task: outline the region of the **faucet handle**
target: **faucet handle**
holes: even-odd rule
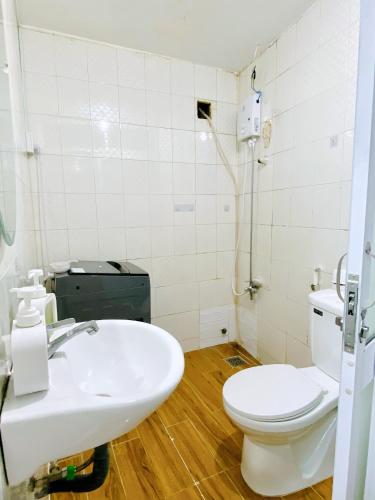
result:
[[[76,323],[76,322],[75,318],[66,318],[66,319],[51,323],[46,326],[47,334],[50,335],[56,331],[58,329],[62,327],[72,325]]]

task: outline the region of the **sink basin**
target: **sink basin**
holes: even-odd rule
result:
[[[49,361],[50,386],[49,390],[15,398],[11,376],[2,412],[0,428],[9,485],[16,485],[32,476],[38,467],[52,460],[68,456],[106,443],[133,429],[167,399],[181,379],[184,368],[184,359],[180,345],[169,333],[153,325],[138,322],[121,320],[98,320],[99,330],[94,336],[84,332],[64,344]],[[62,327],[58,334],[65,332]]]

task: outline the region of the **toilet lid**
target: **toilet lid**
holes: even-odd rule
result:
[[[304,375],[301,371],[290,365],[267,365],[246,369],[234,375],[227,380],[223,388],[223,397],[227,406],[235,412],[253,420],[264,421],[278,421],[291,419],[306,413],[318,405],[322,399],[324,392],[318,384]]]

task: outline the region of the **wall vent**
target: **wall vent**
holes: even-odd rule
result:
[[[197,103],[197,117],[200,119],[206,119],[206,114],[210,119],[211,117],[211,103],[206,101],[202,101],[198,100]]]

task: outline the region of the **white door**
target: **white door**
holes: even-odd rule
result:
[[[347,267],[347,279],[344,321],[344,346],[338,417],[333,497],[334,500],[374,500],[375,463],[375,446],[368,443],[375,440],[375,430],[370,439],[371,429],[374,382],[375,318],[375,287],[375,103],[374,97],[375,79],[375,0],[361,0],[361,18],[356,118],[354,141],[352,198]]]

